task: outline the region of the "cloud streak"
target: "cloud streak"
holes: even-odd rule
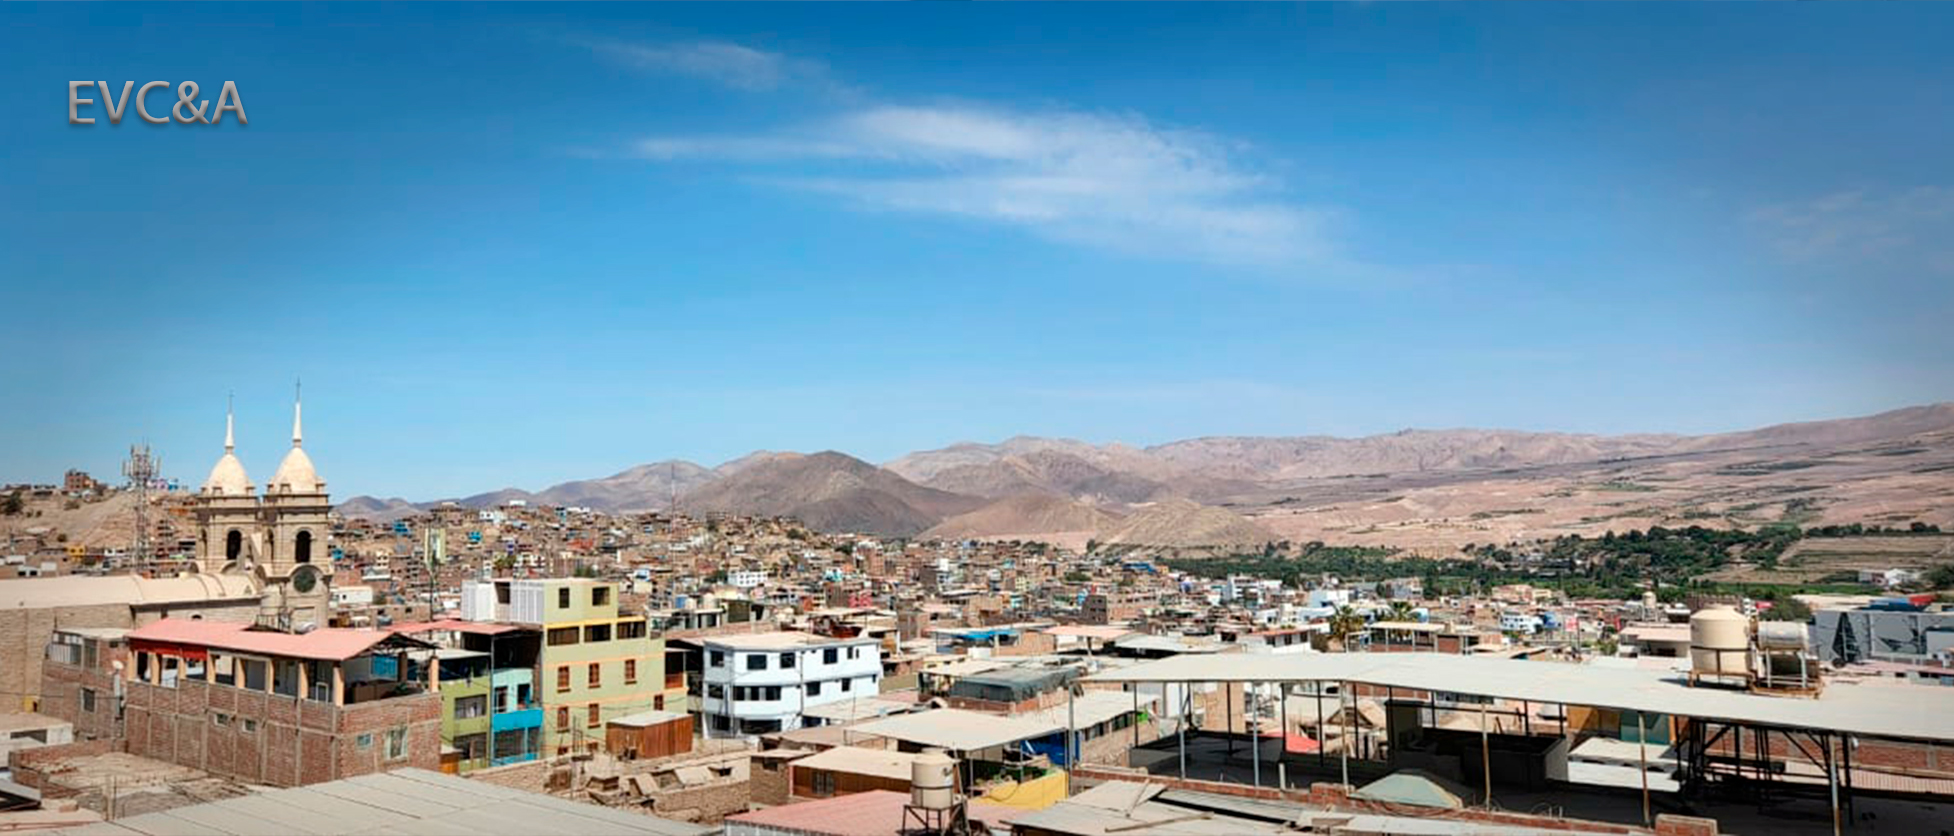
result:
[[[1813,198],[1766,205],[1751,212],[1749,219],[1763,230],[1771,245],[1788,260],[1805,263],[1857,262],[1867,260],[1914,260],[1935,272],[1954,272],[1954,246],[1949,246],[1946,230],[1954,227],[1954,188],[1923,186],[1899,191],[1844,190]]]
[[[1340,215],[1333,209],[1300,205],[1282,198],[1280,184],[1241,161],[1245,147],[1205,132],[1161,127],[1137,115],[1091,113],[1061,109],[1033,111],[969,104],[919,106],[879,105],[850,109],[831,118],[754,135],[654,137],[638,143],[638,155],[659,161],[706,160],[749,165],[762,183],[833,197],[859,209],[957,217],[1018,228],[1051,240],[1134,254],[1229,264],[1325,266],[1337,260],[1331,233]]]
[[[672,73],[703,79],[741,90],[756,92],[772,91],[795,83],[826,83],[826,67],[819,62],[793,58],[728,42],[702,41],[698,42],[655,45],[644,45],[610,42],[592,44],[591,48],[605,58],[624,65],[647,70]]]

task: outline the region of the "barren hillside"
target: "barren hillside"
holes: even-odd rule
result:
[[[1083,535],[1086,540],[1118,522],[1119,516],[1087,504],[1048,494],[1025,494],[1000,499],[970,512],[951,517],[921,534],[925,538],[1051,540],[1072,535]]]

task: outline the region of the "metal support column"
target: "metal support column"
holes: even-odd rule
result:
[[[1183,682],[1183,699],[1181,715],[1177,724],[1179,763],[1179,778],[1186,780],[1186,732],[1187,726],[1191,719],[1191,691],[1188,683]]]

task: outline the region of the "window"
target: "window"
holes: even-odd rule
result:
[[[363,749],[371,748],[373,741],[373,735],[369,733],[358,735],[356,739],[356,748]]]
[[[813,770],[812,782],[814,795],[821,797],[833,796],[835,790],[835,780],[834,773],[828,770]]]
[[[566,706],[560,706],[557,710],[556,725],[559,730],[568,730],[570,727],[570,709]]]
[[[579,630],[575,627],[563,627],[561,628],[552,628],[548,630],[547,644],[551,646],[565,646],[578,644]]]
[[[844,678],[840,680],[840,687],[843,692],[852,691],[853,678]]]
[[[817,696],[821,694],[822,686],[822,682],[812,682],[806,683],[807,696]]]
[[[767,670],[767,660],[765,654],[759,654],[749,654],[745,657],[746,669],[750,671],[761,670]]]
[[[584,629],[584,642],[589,643],[602,643],[611,641],[611,624],[587,625]]]
[[[726,665],[725,657],[726,655],[724,651],[713,650],[708,652],[709,665],[713,667],[722,667]]]
[[[601,665],[597,663],[590,663],[587,667],[587,685],[593,688],[600,687],[602,683]]]
[[[847,657],[851,660],[860,659],[860,646],[850,646],[847,650]]]
[[[823,663],[830,665],[836,664],[839,660],[838,649],[833,647],[823,648]]]
[[[407,728],[397,728],[387,731],[387,740],[386,759],[391,760],[399,760],[404,759],[408,756],[407,735]]]
[[[571,686],[571,675],[569,666],[566,665],[557,667],[557,676],[556,691],[563,692],[570,690]]]
[[[724,686],[717,684],[709,684],[706,688],[706,694],[708,698],[716,699],[720,699],[724,697]]]
[[[570,606],[570,598],[571,592],[568,587],[563,587],[558,589],[557,609],[568,609]]]
[[[620,640],[627,639],[644,639],[648,634],[646,621],[642,619],[635,620],[626,620],[617,622],[617,636]]]
[[[96,709],[96,690],[88,688],[82,688],[80,692],[81,702],[81,710],[86,713],[93,713]]]
[[[231,718],[229,714],[219,712],[214,714],[212,718],[213,724],[220,727],[229,726]]]
[[[86,669],[93,670],[99,666],[99,649],[100,642],[91,640],[84,643],[83,648],[83,665]]]
[[[654,696],[654,710],[662,711],[665,707],[665,699],[663,694],[658,694]]]
[[[779,654],[779,666],[783,669],[790,669],[796,666],[795,653],[788,652]]]
[[[294,562],[302,564],[311,563],[312,534],[308,531],[301,530],[297,534],[294,541]]]
[[[587,707],[587,718],[586,725],[589,727],[596,727],[600,722],[600,706],[596,703],[590,703]]]
[[[627,684],[635,684],[637,680],[637,660],[633,659],[626,659],[624,662],[624,682]]]
[[[251,718],[241,718],[241,727],[243,732],[249,734],[254,734],[258,728],[258,720]]]
[[[781,697],[783,689],[779,686],[767,686],[763,689],[764,693],[763,698],[770,701],[778,701]]]
[[[488,695],[474,695],[455,699],[454,715],[456,719],[467,719],[481,717],[487,715]]]
[[[592,606],[597,607],[609,605],[611,589],[607,586],[598,586],[592,589],[591,600]]]

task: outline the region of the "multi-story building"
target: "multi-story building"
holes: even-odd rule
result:
[[[444,746],[443,769],[460,772],[536,759],[542,747],[543,713],[533,684],[542,636],[535,630],[503,624],[451,620],[420,624],[397,625],[392,630],[432,639],[443,645],[430,654],[438,664],[438,677],[434,682],[442,699],[441,735]]]
[[[878,694],[882,670],[878,640],[872,637],[834,638],[799,632],[773,632],[705,638],[702,642],[705,651],[703,717],[707,737],[755,735],[801,728],[805,708]]]
[[[685,705],[684,676],[666,677],[664,639],[651,637],[646,616],[620,614],[617,583],[587,579],[496,581],[508,585],[508,618],[512,623],[537,626],[544,635],[538,662],[538,690],[543,716],[543,753],[564,754],[578,750],[593,751],[603,748],[606,719]]]
[[[431,769],[439,767],[440,698],[428,687],[431,673],[412,664],[412,655],[431,649],[424,641],[384,631],[322,628],[301,635],[251,628],[247,624],[168,618],[126,632],[65,628],[50,646],[42,669],[47,712],[76,724],[88,737],[117,741],[124,751],[251,783],[294,786],[407,767]]]

